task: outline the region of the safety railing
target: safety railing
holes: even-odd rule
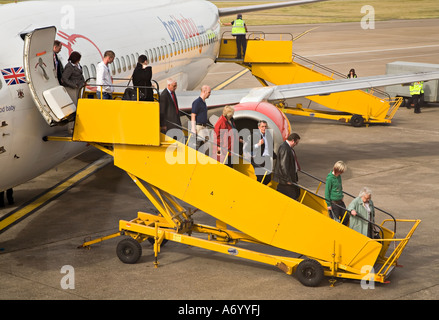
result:
[[[152,90],[153,94],[152,96],[153,100],[159,102],[160,92],[158,83],[154,80],[150,80],[156,85],[150,86],[138,86],[130,85],[132,78],[113,78],[113,80],[117,82],[124,81],[128,81],[126,85],[120,84],[112,84],[111,86],[114,88],[120,88],[124,89],[120,92],[116,90],[113,94],[113,99],[119,98],[124,99],[124,95],[131,94],[129,99],[125,98],[127,100],[147,101],[142,98],[143,90]],[[100,98],[103,99],[103,87],[108,86],[103,84],[89,83],[97,78],[93,77],[89,77],[85,82],[83,86],[80,91],[79,96],[85,98],[91,93],[94,94],[100,91]],[[128,92],[127,89],[130,89],[134,91]],[[132,98],[135,97],[135,99]]]
[[[215,143],[201,136],[199,136],[187,129],[175,123],[168,120],[165,120],[176,128],[178,128],[184,133],[188,134],[184,136],[186,145],[195,149],[197,149],[197,140],[204,144],[211,144],[211,148],[219,148],[225,155],[223,165],[226,162],[229,156],[234,156],[241,161],[248,161],[248,159],[242,155],[233,151],[227,150],[219,144],[220,142]],[[297,202],[303,203],[306,193],[310,194],[325,201],[330,200],[318,194],[321,185],[326,184],[325,181],[312,175],[305,171],[301,170],[299,172],[319,182],[316,192],[314,192],[303,186],[298,184],[294,184],[304,191],[301,198]],[[364,221],[369,223],[373,226],[378,229],[382,239],[384,236],[384,232],[381,226],[370,220],[360,217],[358,214],[356,217]],[[396,235],[396,220],[392,214],[378,207],[374,206],[374,209],[383,213],[391,218],[389,221],[393,221],[394,223],[393,231]],[[349,210],[336,204],[334,204],[345,211],[345,215],[341,221],[344,219],[347,214],[351,214]],[[343,194],[355,199],[355,196],[343,190]],[[266,168],[254,162],[251,164],[258,168]],[[180,110],[180,113],[189,117],[190,117],[190,114]],[[266,169],[265,174],[261,182],[263,183],[268,172]],[[209,129],[213,131],[214,125],[208,124]]]
[[[227,160],[229,155],[234,156],[241,161],[244,160],[248,161],[248,159],[242,155],[232,151],[227,150],[220,146],[219,142],[215,143],[200,136],[197,136],[195,139],[199,140],[203,143],[207,143],[212,145],[209,147],[220,148],[225,156],[223,165]],[[304,171],[299,171],[302,173],[320,182],[316,192],[314,192],[303,186],[298,184],[295,185],[304,191],[302,197],[297,201],[302,203],[305,198],[306,192],[314,196],[326,201],[327,199],[317,193],[321,185],[326,182]],[[194,133],[190,132],[191,130],[187,130],[175,123],[168,121],[170,123],[175,127],[180,128],[184,132],[188,132],[188,136],[185,136],[186,141],[186,145],[190,147],[195,148],[196,144],[195,140],[190,140],[195,138],[193,137]],[[381,226],[372,221],[363,218],[357,215],[358,218],[365,221],[370,223],[379,230],[380,235],[383,239],[384,233]],[[396,219],[389,213],[377,207],[373,207],[377,210],[389,216],[395,222],[394,227],[394,231],[396,234]],[[251,164],[257,167],[265,169],[265,167],[260,165],[256,163]],[[261,182],[263,183],[268,172],[269,171],[265,170],[265,174]],[[350,197],[354,198],[356,197],[344,191],[342,192]],[[351,212],[340,206],[339,207],[345,210],[345,215]],[[209,124],[208,127],[213,131],[213,126]],[[190,116],[190,115],[182,111],[179,111],[183,114]],[[189,141],[193,141],[192,143]],[[337,204],[334,205],[338,206]]]
[[[393,232],[396,233],[396,220],[393,215],[386,211],[382,209],[375,206],[374,205],[374,209],[383,213],[391,218],[392,219],[388,221],[393,221],[394,225]],[[326,181],[312,175],[305,171],[301,170],[300,172],[313,179],[319,182],[319,184],[316,193],[320,189],[321,185],[326,184]],[[358,216],[357,217],[371,223],[382,230],[380,226],[369,220],[363,219],[362,217]],[[352,198],[355,198],[355,196],[345,191],[342,193]],[[312,193],[315,195],[325,200],[325,201],[330,199],[325,199],[325,197],[323,197],[315,193]],[[337,206],[344,209],[344,210],[346,209],[342,207],[335,204]],[[350,211],[346,210],[346,212],[350,213]]]
[[[292,41],[294,36],[290,33],[269,33],[261,31],[251,31],[246,34],[247,41],[248,40],[279,40]],[[222,39],[229,39],[233,38],[233,36],[230,31],[224,31],[221,36]]]
[[[293,52],[293,61],[297,60],[303,63],[310,65],[310,69],[316,71],[316,68],[324,72],[320,72],[328,76],[333,80],[337,78],[340,79],[344,79],[348,76],[335,70],[320,64],[314,61],[299,55]],[[375,96],[382,99],[386,99],[390,102],[391,98],[389,94],[381,89],[375,88],[371,88],[364,92]]]
[[[373,208],[391,217],[391,219],[386,219],[382,221],[381,225],[376,224],[375,222],[364,218],[358,215],[356,217],[365,222],[369,223],[374,227],[378,229],[380,236],[376,237],[373,234],[370,240],[363,245],[366,247],[367,243],[372,241],[381,243],[382,244],[388,243],[386,250],[391,243],[394,244],[392,253],[387,258],[383,256],[376,261],[381,265],[376,274],[380,277],[386,278],[390,274],[391,268],[397,264],[397,261],[417,227],[421,221],[413,219],[396,219],[389,213],[377,207]],[[413,226],[404,238],[386,238],[383,228],[385,223],[393,221],[394,227],[394,235],[396,235],[396,223],[412,222]],[[303,200],[306,192],[308,192],[326,201],[325,197],[323,197],[297,184],[295,184],[305,191],[302,197],[299,201]],[[303,171],[299,171],[306,175],[319,181],[320,182],[318,188],[319,189],[321,185],[325,183],[324,181],[311,175]],[[331,205],[335,205],[344,210],[345,210],[345,215],[351,212],[345,208],[334,203]],[[350,197],[355,198],[354,196],[346,192],[342,192]],[[351,262],[357,257],[354,256]],[[382,253],[384,256],[385,252]]]
[[[386,242],[392,242],[395,244],[399,242],[385,262],[383,263],[381,267],[376,274],[383,275],[387,275],[391,267],[391,266],[395,265],[402,252],[408,243],[417,227],[421,221],[412,219],[399,219],[395,221],[402,222],[410,222],[414,224],[408,233],[405,238],[381,239],[381,241]],[[382,226],[387,222],[392,220],[384,220],[381,225]]]

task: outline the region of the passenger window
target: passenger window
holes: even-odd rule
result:
[[[86,80],[88,80],[90,77],[89,71],[87,66],[82,66],[84,78]],[[1,83],[0,81],[0,85],[1,87]]]
[[[96,68],[94,64],[91,64],[91,73],[92,79],[93,77],[96,81],[96,74],[97,76],[96,72]]]
[[[136,66],[136,60],[133,53],[132,55],[131,53],[131,57],[132,67],[135,68]]]
[[[121,73],[121,67],[119,58],[116,58],[115,60],[118,74],[119,73]]]
[[[126,69],[126,64],[125,59],[122,55],[121,60],[122,65],[122,69],[125,73]]]
[[[113,63],[110,64],[112,74],[115,75],[116,73],[115,64]]]
[[[128,70],[131,70],[131,63],[130,58],[127,54],[126,58]]]
[[[148,52],[148,56],[147,56],[150,63],[154,62],[152,61],[153,57],[152,56],[152,52],[149,48]]]
[[[139,55],[140,54],[136,53],[136,59],[134,63],[134,67],[137,66],[137,62],[139,59]]]

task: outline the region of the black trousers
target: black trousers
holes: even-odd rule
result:
[[[347,214],[346,212],[346,208],[345,203],[341,200],[337,201],[331,201],[332,213],[332,215],[340,221],[343,225],[348,226],[349,222],[349,218],[350,216],[348,212]]]
[[[299,198],[300,194],[300,189],[298,186],[294,185],[292,185],[278,184],[277,189],[277,191],[295,200],[296,200]]]
[[[420,99],[420,95],[414,95],[411,97],[410,106],[414,106],[414,112],[416,113],[420,113],[420,103],[421,103]]]
[[[255,159],[253,159],[253,157],[251,162],[254,168],[256,177],[257,177],[257,181],[260,182],[263,180],[263,184],[266,185],[271,181],[271,170],[273,170],[272,166],[271,165],[272,162],[270,157],[268,156],[262,156],[264,157],[259,157]],[[254,161],[257,160],[258,164]],[[267,172],[266,174],[264,173]],[[265,179],[264,177],[265,174]]]
[[[262,184],[267,185],[269,182],[270,184],[271,178],[271,173],[267,172],[264,179],[264,175],[257,175],[256,178],[257,176],[257,181],[260,182],[263,180]]]
[[[237,58],[240,59],[243,57],[241,56],[245,56],[246,48],[246,35],[236,35],[237,53]],[[242,52],[241,50],[242,48]]]
[[[6,197],[8,201],[8,205],[9,203],[10,205],[14,204],[13,193],[13,189],[11,188],[6,190]],[[0,206],[3,207],[4,207],[5,203],[4,202],[4,191],[0,192]]]

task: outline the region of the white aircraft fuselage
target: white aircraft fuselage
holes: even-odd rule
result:
[[[29,1],[13,4],[1,5],[0,40],[2,46],[0,61],[0,153],[0,190],[4,190],[25,182],[86,150],[87,146],[83,143],[47,142],[43,141],[43,136],[69,135],[70,125],[50,127],[39,112],[32,98],[23,70],[23,35],[39,28],[55,26],[58,30],[56,39],[63,43],[63,48],[59,54],[63,64],[67,63],[69,54],[73,51],[79,51],[82,57],[80,62],[83,68],[85,78],[95,77],[96,67],[106,50],[113,50],[117,57],[110,67],[116,84],[116,78],[130,78],[139,55],[146,54],[153,69],[153,79],[159,83],[161,90],[165,87],[167,77],[177,79],[179,90],[194,89],[206,75],[210,66],[214,64],[219,50],[219,39],[220,25],[217,7],[207,1],[201,0],[173,1],[163,0],[154,2],[134,0],[124,1],[79,1]]]

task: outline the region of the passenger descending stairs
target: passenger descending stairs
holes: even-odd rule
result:
[[[250,69],[253,75],[264,85],[272,84],[277,85],[282,85],[324,81],[333,80],[344,76],[330,69],[297,55],[293,54],[293,44],[292,35],[290,40],[265,40],[263,35],[254,39],[249,39],[247,43],[247,49],[244,59],[233,59],[236,55],[236,42],[232,39],[222,38],[220,52],[217,62],[234,62]],[[309,96],[305,98],[338,112],[334,113],[317,110],[310,110],[299,107],[289,107],[282,109],[287,113],[298,115],[312,116],[337,120],[350,121],[356,126],[360,126],[364,123],[390,123],[403,99],[393,99],[380,90],[371,89],[367,91],[358,90],[341,92],[323,96]]]
[[[240,238],[297,253],[316,260],[325,268],[325,275],[347,276],[351,278],[361,278],[363,265],[373,266],[378,260],[386,261],[384,256],[388,246],[367,237],[327,217],[327,212],[322,212],[320,205],[309,200],[306,205],[303,201],[296,201],[219,162],[195,150],[160,133],[159,122],[159,104],[155,102],[146,102],[114,100],[79,99],[72,141],[88,142],[114,156],[114,165],[126,171],[147,195],[147,189],[158,191],[149,199],[154,203],[165,203],[158,206],[164,218],[140,213],[137,219],[120,222],[121,230],[140,241],[139,233],[156,239],[155,252],[159,251],[157,241],[165,239],[202,247],[232,255],[264,262],[270,261],[290,274],[303,259],[279,258],[263,254],[256,255],[248,250],[231,247],[232,242],[230,229],[215,229],[218,234],[228,234],[224,243],[197,239],[191,235],[194,230],[207,229],[192,223],[182,206],[176,205],[177,201],[182,201],[214,217],[225,225],[231,226],[242,234]],[[393,233],[384,228],[386,238],[393,239]],[[384,281],[386,275],[378,274],[375,280]],[[171,209],[171,203],[178,208],[174,213]]]

